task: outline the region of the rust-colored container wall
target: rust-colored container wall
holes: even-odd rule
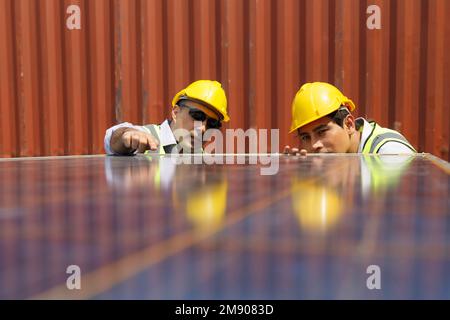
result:
[[[309,81],[326,81],[334,83],[358,105],[357,114],[377,120],[381,124],[401,131],[419,151],[429,152],[449,160],[449,99],[447,95],[450,85],[450,0],[440,0],[175,0],[0,0],[0,156],[5,157],[103,153],[103,137],[106,129],[117,122],[150,123],[161,122],[169,113],[171,99],[176,92],[190,82],[202,78],[221,80],[227,92],[231,119],[226,128],[280,128],[280,146],[295,143],[295,137],[288,134],[292,98],[302,83]],[[369,29],[367,23],[373,12],[366,13],[369,5],[377,5],[380,10],[381,29]],[[69,29],[67,22],[74,22],[77,14],[71,5],[79,6],[80,29]]]

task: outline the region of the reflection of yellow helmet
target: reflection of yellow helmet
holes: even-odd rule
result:
[[[172,107],[174,107],[178,101],[184,98],[189,99],[194,101],[197,100],[205,105],[205,103],[220,114],[220,116],[224,122],[230,121],[227,111],[227,100],[225,92],[222,87],[220,83],[216,81],[206,80],[199,80],[194,82],[187,87],[176,94],[172,101]]]
[[[342,105],[346,105],[351,112],[356,108],[353,102],[342,94],[337,88],[330,84],[321,82],[305,83],[296,94],[292,104],[292,122],[290,132],[325,116],[337,110]]]
[[[194,191],[194,192],[186,196],[186,212],[188,220],[197,227],[202,229],[218,227],[222,222],[225,215],[227,198],[227,182],[224,181],[220,183],[211,185],[207,185]]]
[[[339,195],[332,189],[327,186],[311,180],[301,181],[295,179],[292,185],[292,202],[294,213],[295,213],[302,228],[312,231],[322,230],[330,227],[336,224],[340,217],[343,207],[342,201]]]

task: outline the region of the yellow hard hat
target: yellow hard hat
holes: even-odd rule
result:
[[[292,104],[292,122],[290,130],[290,133],[301,127],[325,116],[339,109],[340,105],[346,105],[352,112],[356,107],[352,101],[341,93],[337,88],[330,84],[322,82],[305,83],[296,94]]]
[[[228,186],[226,180],[219,183],[205,186],[188,195],[186,199],[186,212],[188,220],[199,229],[207,229],[217,227],[222,223],[226,211],[227,195],[227,190]]]
[[[214,110],[218,112],[222,121],[226,122],[230,120],[227,111],[227,100],[225,92],[221,85],[218,81],[206,80],[199,80],[194,82],[176,94],[172,101],[172,108],[176,105],[178,101],[184,99],[182,98],[193,100],[193,101],[197,100],[209,106]]]
[[[292,191],[292,203],[293,209],[301,227],[310,231],[322,231],[335,225],[339,220],[342,213],[343,205],[342,200],[335,190],[326,185],[325,185],[313,180],[302,181],[296,178],[294,178],[291,189]]]

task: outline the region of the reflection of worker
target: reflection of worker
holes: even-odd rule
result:
[[[294,212],[301,227],[306,230],[313,231],[324,231],[334,226],[339,220],[343,210],[343,199],[336,189],[331,187],[326,184],[313,179],[310,179],[305,181],[295,178],[292,183],[292,203]]]
[[[384,155],[376,156],[364,155],[361,160],[361,176],[362,192],[363,196],[367,196],[371,194],[378,194],[388,190],[396,186],[399,182],[401,177],[412,162],[414,158],[412,155],[396,155],[398,156]]]
[[[105,157],[105,175],[109,186],[110,186],[116,189],[122,189],[124,190],[141,187],[149,187],[158,190],[165,190],[169,189],[174,175],[176,171],[176,164],[168,157],[154,157],[138,156],[131,159],[126,157]]]
[[[325,163],[323,157],[315,157],[305,160],[305,166],[309,166],[306,171],[308,175],[299,177],[294,177],[292,181],[292,202],[293,210],[302,228],[311,231],[323,231],[328,230],[337,224],[345,210],[347,212],[351,211],[351,207],[354,203],[355,193],[362,198],[376,195],[377,203],[382,202],[386,194],[399,184],[402,176],[411,163],[414,157],[410,155],[365,155],[361,157],[352,157],[344,161],[338,157],[329,158]]]
[[[200,166],[178,166],[177,174],[172,185],[172,201],[177,212],[186,216],[189,222],[200,231],[205,230],[210,230],[219,227],[222,223],[225,217],[227,201],[228,184],[225,176],[217,172],[205,171],[204,167]]]
[[[133,158],[123,157],[105,157],[105,174],[108,184],[112,188],[120,190],[130,190],[136,188],[144,188],[150,192],[161,192],[170,197],[169,202],[173,204],[176,211],[186,217],[188,221],[200,231],[219,227],[223,221],[226,213],[228,184],[225,176],[211,167],[195,166],[178,165],[168,157],[148,157],[139,155]]]
[[[344,162],[340,157],[325,158],[317,157],[304,158],[302,175],[293,177],[291,186],[293,211],[302,229],[311,232],[324,232],[331,229],[338,224],[345,209],[346,211],[351,210],[353,196],[356,188],[358,188],[357,181],[358,182],[360,161],[358,157],[351,157]]]
[[[351,113],[356,108],[353,102],[342,94],[337,88],[327,83],[316,82],[304,84],[297,93],[292,104],[292,123],[290,132],[297,131],[300,141],[299,146],[302,154],[309,153],[344,153],[407,154],[414,153],[415,149],[400,133],[380,126],[374,122],[369,122],[362,118],[355,119]],[[284,153],[294,153],[298,151],[287,146]]]
[[[228,184],[225,180],[220,182],[217,182],[198,189],[187,195],[185,201],[186,201],[185,208],[187,217],[190,222],[198,228],[203,229],[215,228],[221,225],[225,216]]]
[[[138,152],[146,152],[163,154],[171,152],[174,146],[178,146],[184,150],[190,150],[196,152],[201,152],[202,141],[200,132],[204,133],[208,129],[217,129],[221,127],[221,121],[225,122],[229,121],[229,117],[227,113],[227,101],[225,93],[219,82],[208,80],[200,80],[191,84],[187,87],[176,94],[172,101],[172,111],[170,120],[166,120],[160,125],[156,125],[152,124],[143,126],[135,126],[129,123],[123,123],[112,127],[107,130],[105,135],[104,144],[106,154],[132,155]],[[201,147],[197,151],[192,149],[197,145]]]

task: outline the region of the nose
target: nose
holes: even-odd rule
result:
[[[320,151],[323,147],[323,145],[320,139],[313,141],[312,146],[314,151],[316,152],[320,152]]]
[[[196,126],[195,129],[202,132],[202,134],[205,133],[206,129],[206,121],[201,122],[201,125]],[[200,122],[195,122],[198,124],[200,124]]]

